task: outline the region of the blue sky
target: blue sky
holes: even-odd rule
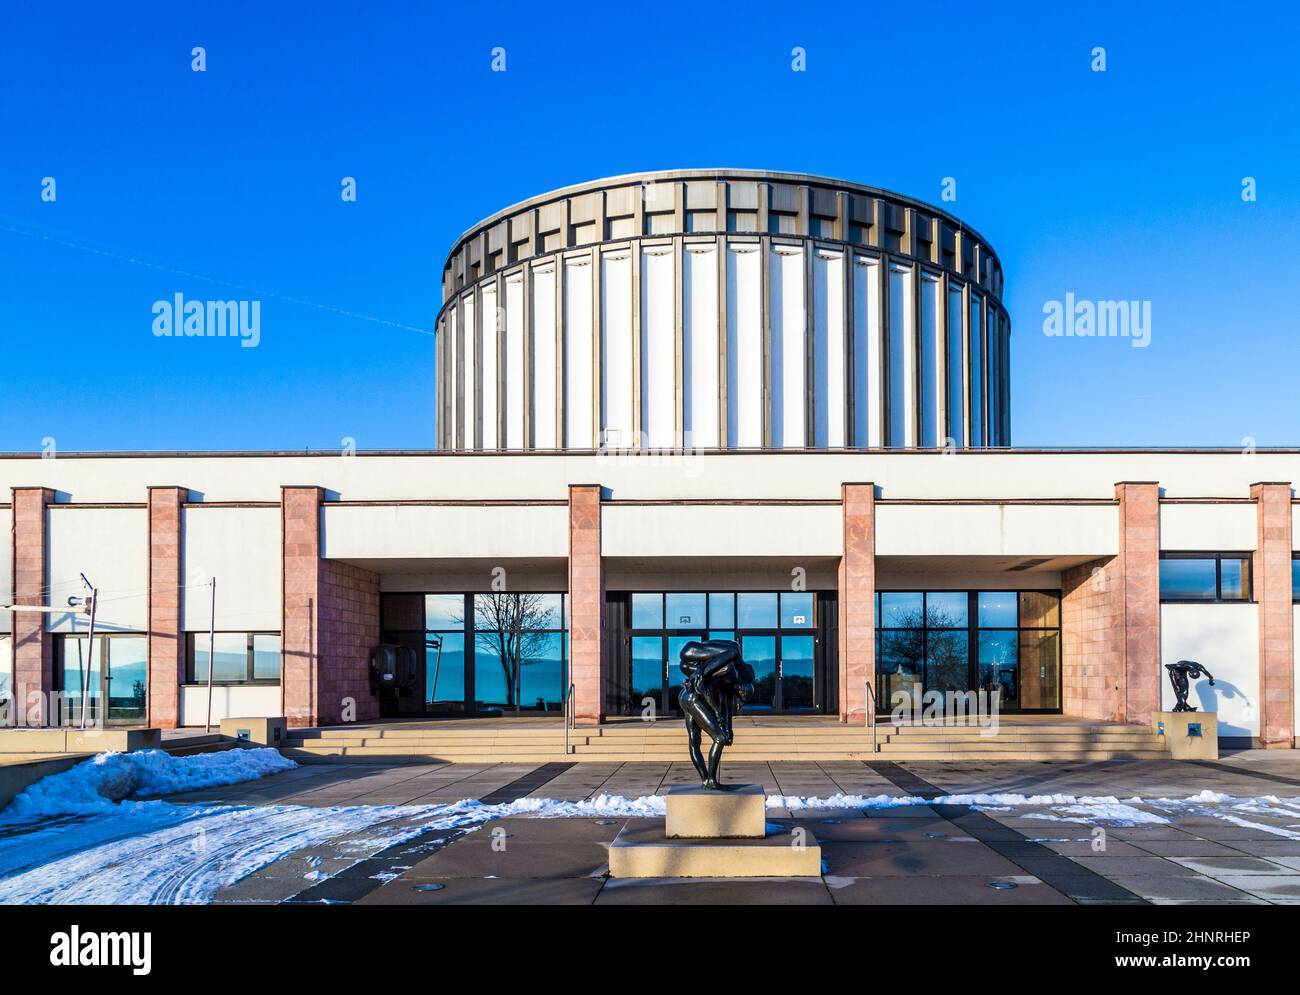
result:
[[[1013,330],[1013,443],[1029,445],[1299,445],[1300,140],[1300,16],[1284,6],[1123,3],[1077,12],[1017,4],[603,5],[265,4],[83,4],[9,11],[0,49],[0,450],[104,450],[336,448],[346,436],[365,449],[433,446],[433,328],[443,256],[463,229],[505,205],[560,185],[642,169],[724,166],[794,170],[852,179],[938,203],[943,177],[956,178],[957,202],[945,205],[991,240],[1004,264]],[[152,303],[175,296],[261,298],[261,344],[154,337]],[[1045,337],[1042,306],[1070,291],[1080,298],[1152,301],[1152,343]],[[341,177],[357,178],[357,202],[340,200]],[[490,72],[492,47],[507,49],[507,72]],[[207,72],[191,72],[192,47],[207,49]],[[807,72],[790,71],[793,47],[807,50]],[[1256,178],[1258,201],[1241,200],[1244,176]],[[1106,48],[1106,72],[1089,68],[1094,46]],[[55,177],[57,200],[40,199],[45,176]]]

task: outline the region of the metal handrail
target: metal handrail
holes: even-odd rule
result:
[[[564,710],[564,753],[567,757],[570,751],[569,742],[570,717],[571,715],[570,705],[573,701],[575,697],[576,688],[574,683],[571,683],[566,696]]]
[[[871,680],[867,679],[864,683],[865,690],[870,701],[870,707],[865,716],[865,721],[871,726],[872,734],[873,753],[878,752],[876,725],[876,711],[877,705]]]

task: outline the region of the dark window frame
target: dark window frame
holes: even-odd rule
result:
[[[215,679],[210,683],[214,686],[276,686],[280,684],[283,676],[283,637],[281,632],[265,630],[250,631],[240,630],[217,630],[215,635],[234,635],[242,633],[246,636],[246,678],[241,680]],[[254,638],[258,636],[275,636],[281,640],[280,653],[280,671],[275,678],[254,678]],[[186,632],[186,657],[184,686],[208,686],[207,676],[201,677],[196,676],[196,658],[197,640],[208,640],[208,633],[200,631]]]
[[[1295,584],[1296,570],[1296,564],[1300,562],[1300,552],[1293,552],[1292,557],[1292,599],[1293,603],[1300,604],[1300,585]]]
[[[1158,575],[1157,581],[1159,604],[1246,604],[1255,603],[1254,592],[1254,572],[1253,553],[1248,551],[1162,551],[1159,555],[1160,563],[1169,560],[1213,560],[1215,567],[1215,594],[1213,598],[1190,597],[1167,597],[1159,591],[1160,580]],[[1223,597],[1222,563],[1224,559],[1246,561],[1244,584],[1244,597]]]

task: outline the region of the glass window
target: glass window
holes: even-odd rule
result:
[[[277,634],[253,634],[253,680],[279,680],[281,663],[281,637]]]
[[[734,595],[729,593],[710,593],[709,598],[709,624],[714,627],[724,627],[728,628],[734,626]]]
[[[110,681],[108,685],[108,719],[114,721],[144,721],[147,709],[147,681],[148,677],[147,640],[142,636],[115,636],[106,638]]]
[[[805,710],[814,708],[814,640],[812,635],[781,635],[781,704],[783,710]]]
[[[217,663],[212,678],[214,683],[248,681],[248,633],[216,633],[211,641]],[[192,637],[194,649],[193,656],[193,681],[206,684],[208,678],[209,640],[207,634],[193,633]]]
[[[910,415],[911,393],[908,387],[908,375],[911,365],[911,326],[912,304],[911,299],[911,268],[891,266],[889,272],[889,326],[887,331],[889,374],[889,446],[900,447],[908,443],[908,426]]]
[[[1017,623],[1017,593],[1012,592],[980,592],[978,596],[978,623],[980,627],[1015,627]]]
[[[667,628],[698,627],[706,624],[706,610],[707,598],[705,594],[677,593],[666,594],[666,605],[665,612]]]
[[[813,594],[801,592],[799,593],[781,593],[780,598],[781,628],[811,628],[813,624]]]
[[[1020,611],[1019,625],[1027,628],[1060,627],[1060,598],[1055,594],[1032,591],[1019,593]]]
[[[662,636],[633,636],[631,642],[631,705],[638,711],[645,707],[645,699],[649,698],[653,702],[656,712],[663,710],[664,653]]]
[[[632,606],[632,629],[658,629],[663,627],[663,598],[662,594],[634,593],[631,598]]]
[[[919,592],[880,592],[880,618],[878,624],[885,628],[913,628],[923,626],[923,595]]]
[[[1292,584],[1293,600],[1300,601],[1300,557],[1293,556],[1292,565]]]
[[[1216,561],[1213,557],[1199,558],[1179,558],[1161,558],[1159,573],[1160,596],[1162,600],[1196,600],[1213,601],[1217,598],[1216,579]]]
[[[1019,707],[1026,709],[1054,709],[1060,707],[1060,631],[1043,631],[1021,630],[1019,634]]]
[[[1228,557],[1224,556],[1220,561],[1220,583],[1219,596],[1221,600],[1248,600],[1250,596],[1250,557]]]
[[[949,288],[947,318],[948,318],[946,359],[947,363],[948,435],[957,447],[964,446],[964,343],[962,319],[963,311],[963,296],[960,288]]]
[[[0,635],[0,703],[10,699],[12,685],[12,638],[7,635]]]
[[[977,296],[972,294],[970,308],[970,378],[971,446],[978,447],[985,445],[983,410],[985,387],[983,377],[984,361],[981,302]]]
[[[1005,631],[980,631],[978,639],[979,663],[979,688],[990,693],[1000,693],[1000,708],[1020,708],[1018,660],[1018,632]]]
[[[463,628],[465,608],[463,594],[431,594],[425,596],[425,617],[423,627],[428,630]]]
[[[968,595],[964,592],[928,592],[925,596],[925,625],[931,628],[966,628],[968,624]]]
[[[555,712],[561,709],[561,689],[564,685],[564,672],[561,632],[545,632],[527,633],[524,638],[519,672],[518,697],[521,708],[547,712]]]
[[[939,409],[939,358],[944,346],[944,340],[939,327],[939,311],[942,299],[940,278],[923,271],[921,285],[921,349],[920,353],[921,373],[921,446],[934,448],[940,444]]]
[[[746,593],[738,593],[737,600],[738,628],[777,628],[777,593]]]
[[[425,703],[435,711],[462,711],[465,694],[465,636],[463,630],[459,632],[427,633],[424,639],[425,679]]]

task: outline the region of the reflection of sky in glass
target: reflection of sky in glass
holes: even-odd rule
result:
[[[701,593],[674,593],[666,595],[666,628],[675,628],[695,626],[704,626],[706,619],[706,596]]]
[[[928,592],[926,596],[926,625],[934,627],[942,627],[965,628],[968,623],[968,595],[964,592]]]
[[[433,629],[462,628],[464,621],[464,596],[460,594],[434,594],[425,596],[425,629]]]
[[[981,627],[1015,627],[1017,623],[1017,594],[1011,590],[1001,592],[979,592],[978,597],[978,622]]]
[[[780,595],[781,627],[811,628],[813,624],[813,595],[809,593],[786,593]]]
[[[662,605],[662,598],[660,594],[634,593],[632,597],[632,629],[654,629],[661,628],[663,624]]]
[[[737,598],[738,628],[777,628],[777,595],[773,593],[758,593],[747,592],[739,593]]]
[[[729,593],[710,593],[709,598],[710,625],[716,628],[728,628],[734,625],[734,596]]]
[[[877,625],[887,628],[920,626],[922,620],[922,594],[918,592],[882,592],[880,596],[880,618]]]

